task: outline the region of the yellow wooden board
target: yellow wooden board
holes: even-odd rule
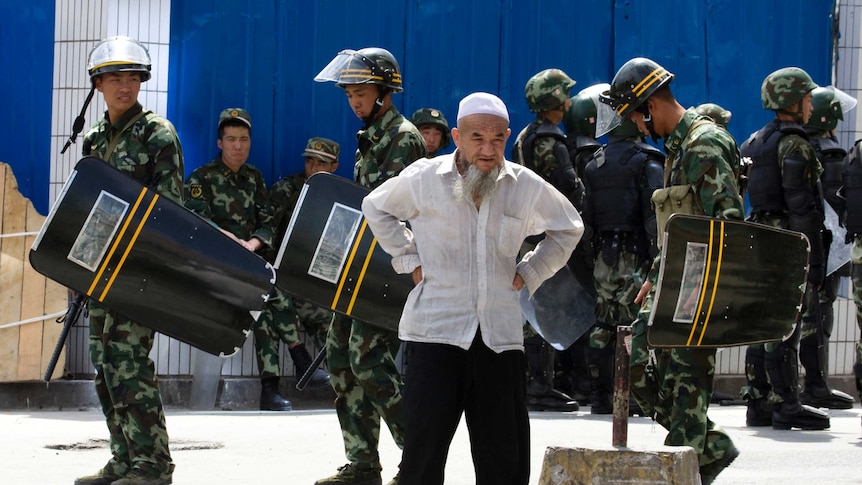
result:
[[[28,254],[35,236],[14,236],[0,238],[0,326],[58,312],[65,308],[67,299],[65,289],[34,271],[29,263]],[[0,329],[0,382],[36,380],[41,379],[62,327],[51,318],[46,321],[41,321]],[[9,235],[38,231],[45,218],[37,212],[30,201],[20,195],[14,174],[7,164],[0,162],[0,234]],[[53,377],[62,376],[64,356],[62,356]]]

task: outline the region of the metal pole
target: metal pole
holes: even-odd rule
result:
[[[629,371],[630,366],[631,326],[617,326],[615,361],[613,402],[613,429],[612,446],[617,447],[627,447],[627,431],[629,411],[630,376]]]

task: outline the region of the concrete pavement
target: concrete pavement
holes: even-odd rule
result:
[[[278,483],[288,485],[312,485],[316,479],[332,474],[345,462],[337,417],[332,409],[307,410],[282,413],[247,411],[194,412],[178,408],[168,408],[167,417],[173,458],[176,464],[174,483],[181,485],[244,484]],[[746,428],[744,406],[710,406],[710,416],[730,433],[741,453],[733,465],[718,477],[716,484],[798,483],[803,484],[862,484],[862,410],[857,405],[853,410],[830,411],[832,428],[826,431],[775,431],[770,428]],[[107,433],[101,413],[92,407],[77,411],[33,411],[19,410],[0,412],[0,485],[70,485],[75,477],[95,472],[109,457],[106,440]],[[544,451],[547,446],[609,447],[611,442],[611,416],[590,416],[588,406],[575,413],[531,412],[532,454],[531,485],[538,483]],[[451,448],[446,473],[446,485],[469,485],[474,483],[467,433],[462,421]],[[636,417],[629,421],[628,442],[630,447],[652,449],[662,444],[665,431],[649,419]],[[384,484],[395,472],[401,455],[387,431],[383,430],[380,445]]]

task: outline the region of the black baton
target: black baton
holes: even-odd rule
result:
[[[315,371],[319,368],[326,356],[326,350],[324,346],[317,354],[311,364],[298,381],[297,380],[296,389],[302,391],[306,386],[311,379]]]
[[[63,327],[47,367],[43,380],[49,382],[57,364],[60,355],[65,345],[70,329],[79,318],[88,298],[84,293],[77,293],[72,300],[65,315],[57,319],[57,323],[62,323]]]

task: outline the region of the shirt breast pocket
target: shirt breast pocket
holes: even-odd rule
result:
[[[516,257],[523,241],[524,237],[522,233],[523,227],[523,219],[502,215],[499,237],[497,243],[500,253],[508,257]]]

